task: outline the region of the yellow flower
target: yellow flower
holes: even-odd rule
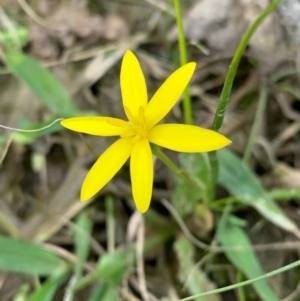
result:
[[[126,51],[122,62],[120,80],[123,104],[128,121],[110,117],[78,117],[66,119],[61,122],[63,126],[71,130],[92,135],[103,136],[121,136],[118,140],[114,143],[100,156],[86,176],[81,191],[81,200],[85,201],[91,198],[107,184],[130,157],[130,169],[133,198],[138,210],[143,213],[147,211],[152,196],[153,178],[153,163],[150,143],[180,152],[206,152],[219,149],[229,144],[230,140],[216,132],[195,126],[182,124],[158,124],[174,106],[189,82],[194,72],[196,63],[189,63],[183,66],[170,75],[148,103],[147,96],[147,90],[144,76],[138,61],[132,51]]]

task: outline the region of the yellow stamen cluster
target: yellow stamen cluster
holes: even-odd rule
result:
[[[205,152],[217,150],[229,144],[230,140],[220,134],[213,131],[195,126],[182,124],[158,124],[165,117],[176,103],[190,80],[196,67],[196,63],[189,63],[181,67],[170,75],[149,102],[147,98],[147,89],[145,79],[137,58],[131,51],[127,51],[123,58],[120,79],[123,105],[128,121],[112,117],[101,116],[97,117],[93,116],[76,117],[63,120],[61,124],[71,130],[83,133],[100,136],[119,136],[120,138],[104,151],[94,164],[84,180],[80,197],[82,201],[88,200],[106,185],[130,157],[130,174],[132,186],[132,195],[138,210],[143,213],[148,210],[152,194],[154,171],[151,143],[174,151],[191,153],[196,152]]]
[[[121,134],[120,135],[121,138],[126,138],[133,137],[131,141],[134,145],[139,139],[144,138],[148,138],[149,131],[146,120],[144,111],[144,107],[140,106],[139,109],[139,118],[138,122],[134,123],[130,121],[126,122],[121,122],[114,120],[107,120],[107,123],[116,126],[123,128],[123,130]],[[132,116],[132,114],[128,107],[125,108],[125,109],[128,116]],[[131,118],[132,121],[135,118]]]

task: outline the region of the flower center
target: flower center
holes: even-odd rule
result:
[[[125,130],[123,132],[120,136],[123,138],[128,137],[132,137],[132,143],[136,143],[139,139],[144,138],[148,138],[148,130],[147,123],[145,118],[144,109],[141,105],[139,108],[139,117],[137,122],[136,122],[127,121],[126,126],[123,122],[119,124],[113,124],[113,125],[121,127]],[[135,120],[132,113],[131,112],[128,107],[125,107],[126,115],[130,117],[131,120]]]

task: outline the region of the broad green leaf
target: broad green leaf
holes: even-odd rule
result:
[[[118,290],[117,286],[113,286],[106,283],[105,283],[97,287],[88,300],[89,301],[100,301],[98,300],[105,301],[117,301],[121,300],[119,298]]]
[[[74,228],[74,232],[75,244],[77,259],[75,263],[75,273],[79,278],[81,275],[90,250],[90,238],[93,224],[90,218],[85,214],[82,214],[77,218],[76,223],[76,228]]]
[[[218,234],[218,238],[223,246],[228,248],[237,247],[245,247],[245,249],[237,250],[229,250],[225,251],[226,257],[235,265],[237,269],[241,271],[250,279],[261,276],[264,274],[257,257],[255,253],[251,249],[251,243],[246,233],[235,221],[233,216],[229,216],[225,221],[221,221],[219,225]],[[281,300],[278,297],[268,284],[265,279],[253,283],[253,287],[262,300],[269,301],[277,301]]]
[[[210,202],[212,187],[211,175],[211,171],[207,154],[205,153],[192,154],[188,153],[180,153],[179,156],[179,160],[182,168],[191,178],[192,182],[178,177],[177,184],[173,198],[173,204],[177,211],[180,212],[181,216],[185,216],[193,212],[196,205],[200,201]]]
[[[46,69],[40,66],[39,63],[22,53],[16,50],[10,50],[3,54],[8,67],[16,77],[17,77],[28,86],[31,90],[52,112],[61,117],[69,117],[79,115],[80,111],[75,105],[65,89],[57,79]]]
[[[26,301],[52,301],[55,294],[62,284],[66,281],[67,277],[67,272],[60,272],[53,276],[43,283],[41,287],[33,293],[31,295]]]
[[[127,248],[125,249],[119,249],[112,253],[108,253],[102,256],[97,266],[97,273],[101,279],[102,279],[106,282],[111,285],[117,285],[122,281],[124,273],[133,265],[135,253],[134,248]]]
[[[194,260],[194,248],[192,244],[185,238],[178,238],[175,243],[175,248],[178,259],[180,265],[179,274],[179,279],[184,286],[184,287],[191,295],[197,294],[214,289],[215,285],[211,282],[205,273],[200,269],[196,267],[196,263]],[[216,295],[214,296],[205,297],[194,299],[200,301],[217,301],[221,298]]]
[[[225,149],[218,151],[219,165],[219,176],[218,180],[219,184],[228,190],[231,194],[239,199],[244,204],[252,206],[264,217],[276,225],[288,231],[292,232],[299,237],[299,231],[296,226],[281,210],[265,191],[256,176],[252,172],[247,165],[243,163],[241,159],[236,156],[233,152],[228,149]]]
[[[0,236],[0,248],[1,252],[0,261],[0,271],[20,273],[28,274],[33,275],[48,275],[58,271],[66,268],[66,263],[54,254],[40,246],[34,244],[29,242],[13,239],[6,237]]]

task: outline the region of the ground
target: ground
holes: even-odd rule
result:
[[[57,123],[43,132],[32,134],[1,129],[0,174],[0,249],[4,250],[0,258],[0,300],[160,300],[171,301],[257,277],[298,260],[300,177],[299,127],[300,115],[299,62],[298,50],[300,38],[298,15],[300,4],[292,0],[284,0],[256,30],[241,59],[230,96],[221,133],[233,141],[219,156],[219,175],[215,189],[210,177],[212,173],[207,155],[189,155],[163,150],[193,181],[186,181],[166,167],[162,161],[155,160],[154,192],[149,211],[143,215],[137,212],[132,198],[128,163],[124,166],[109,184],[89,202],[79,202],[79,193],[84,177],[95,161],[114,139],[77,134],[62,128]],[[149,98],[181,62],[173,1],[139,0],[90,1],[86,0],[61,1],[33,0],[13,2],[4,0],[0,12],[1,48],[0,125],[23,129],[40,128],[59,118],[81,115],[99,115],[125,118],[121,98],[119,75],[122,57],[128,48],[138,57],[147,82]],[[243,35],[270,1],[223,0],[181,1],[187,47],[188,60],[198,63],[190,85],[193,121],[198,126],[211,128],[231,61]],[[201,298],[196,300],[300,300],[299,269],[295,268],[273,277],[263,283]],[[167,122],[184,123],[184,110],[181,99],[166,118]],[[26,62],[19,68],[13,48],[19,50]],[[48,297],[39,292],[47,290],[48,283],[55,283]],[[235,252],[232,248],[243,245],[244,249]],[[21,245],[14,245],[13,238]]]

